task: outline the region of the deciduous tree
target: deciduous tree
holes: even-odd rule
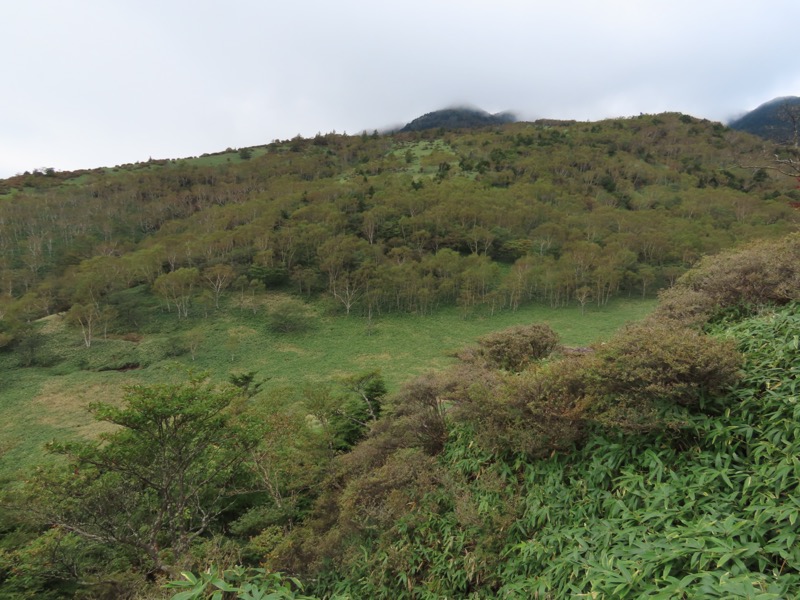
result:
[[[112,433],[103,435],[98,442],[52,443],[49,450],[69,457],[70,465],[66,472],[40,477],[37,492],[46,517],[52,524],[97,543],[114,546],[132,553],[136,560],[153,572],[173,572],[181,563],[193,542],[211,529],[220,515],[231,506],[234,496],[247,485],[242,480],[245,462],[259,439],[254,431],[237,420],[233,408],[239,391],[231,388],[215,389],[198,376],[187,383],[130,387],[122,407],[101,403],[90,407],[97,420],[117,426]]]
[[[174,271],[160,275],[154,282],[154,290],[167,301],[168,308],[173,304],[176,308],[178,319],[184,318],[188,317],[188,310],[192,292],[199,279],[199,275],[198,268],[180,268]]]

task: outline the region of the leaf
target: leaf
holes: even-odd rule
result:
[[[180,573],[190,584],[194,585],[198,583],[199,579],[191,572],[184,571]]]
[[[218,588],[220,590],[224,592],[236,592],[237,588],[224,580],[225,579],[217,578],[211,581],[211,584]]]
[[[202,597],[202,590],[189,590],[191,591],[180,592],[172,597],[171,600],[194,600]]]

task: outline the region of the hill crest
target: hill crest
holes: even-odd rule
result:
[[[729,123],[730,128],[750,133],[780,143],[797,143],[798,133],[800,126],[800,97],[794,96],[786,96],[773,99]]]
[[[398,131],[407,132],[441,128],[451,130],[455,129],[472,128],[512,123],[517,121],[517,117],[509,112],[504,112],[492,114],[482,110],[466,107],[452,107],[427,113],[411,121]]]

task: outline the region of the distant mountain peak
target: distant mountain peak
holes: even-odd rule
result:
[[[800,123],[800,97],[794,96],[777,97],[762,104],[757,108],[730,122],[729,126],[733,129],[748,132],[779,143],[788,143],[794,140],[796,133],[795,129]]]
[[[413,120],[398,131],[405,132],[442,128],[449,130],[482,127],[515,122],[517,119],[515,115],[509,112],[491,114],[483,110],[469,107],[450,107],[425,114]]]

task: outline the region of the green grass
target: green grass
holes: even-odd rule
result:
[[[431,155],[435,152],[439,152],[452,155],[451,165],[458,165],[458,156],[451,146],[442,140],[424,140],[400,145],[391,153],[404,160],[408,152],[411,152],[412,161],[406,164],[406,172],[416,176],[422,174],[430,176],[436,173],[437,165],[424,167],[422,163],[423,159]]]
[[[43,461],[43,444],[57,437],[96,437],[102,426],[94,422],[85,407],[91,402],[121,400],[126,385],[167,381],[185,377],[187,369],[207,371],[215,381],[225,382],[232,371],[256,371],[256,379],[266,381],[255,401],[272,398],[279,402],[292,402],[298,389],[335,382],[338,377],[380,368],[391,393],[406,380],[431,369],[442,369],[456,360],[451,355],[486,333],[520,323],[545,322],[553,327],[567,346],[582,346],[609,338],[623,323],[641,318],[655,306],[655,300],[617,300],[603,308],[589,308],[583,315],[578,308],[550,308],[538,305],[526,306],[516,312],[504,311],[491,315],[474,315],[465,319],[457,308],[443,309],[430,316],[392,315],[375,318],[371,323],[363,317],[325,316],[317,304],[307,307],[312,327],[303,334],[275,334],[266,327],[266,307],[258,307],[256,312],[231,306],[217,317],[204,318],[196,316],[179,322],[172,313],[158,312],[149,316],[147,331],[139,341],[97,338],[90,349],[84,347],[79,331],[66,325],[60,317],[52,316],[40,323],[47,341],[40,353],[51,366],[19,368],[17,357],[11,353],[0,354],[0,475]],[[116,370],[132,364],[141,365],[137,370]],[[194,359],[190,350],[193,338],[196,344]]]
[[[655,301],[620,300],[606,307],[586,311],[583,316],[577,308],[553,309],[541,306],[528,306],[516,312],[504,311],[491,316],[475,316],[464,319],[457,308],[443,309],[431,316],[391,315],[374,319],[371,324],[364,317],[315,317],[312,329],[304,334],[276,334],[268,332],[261,316],[244,313],[239,318],[195,324],[205,334],[194,362],[187,356],[180,357],[182,363],[208,370],[222,380],[231,369],[255,370],[259,377],[268,379],[265,389],[328,381],[338,376],[376,369],[381,369],[391,392],[404,381],[427,370],[443,368],[455,360],[449,355],[474,342],[481,335],[519,323],[546,322],[558,332],[564,344],[574,346],[585,345],[608,338],[625,322],[641,318],[653,308]]]
[[[235,150],[209,154],[193,158],[183,159],[189,164],[206,167],[222,165],[228,163],[237,163],[246,162],[239,156],[239,149]],[[251,153],[251,160],[266,153],[268,149],[264,146],[256,146],[250,147]]]

